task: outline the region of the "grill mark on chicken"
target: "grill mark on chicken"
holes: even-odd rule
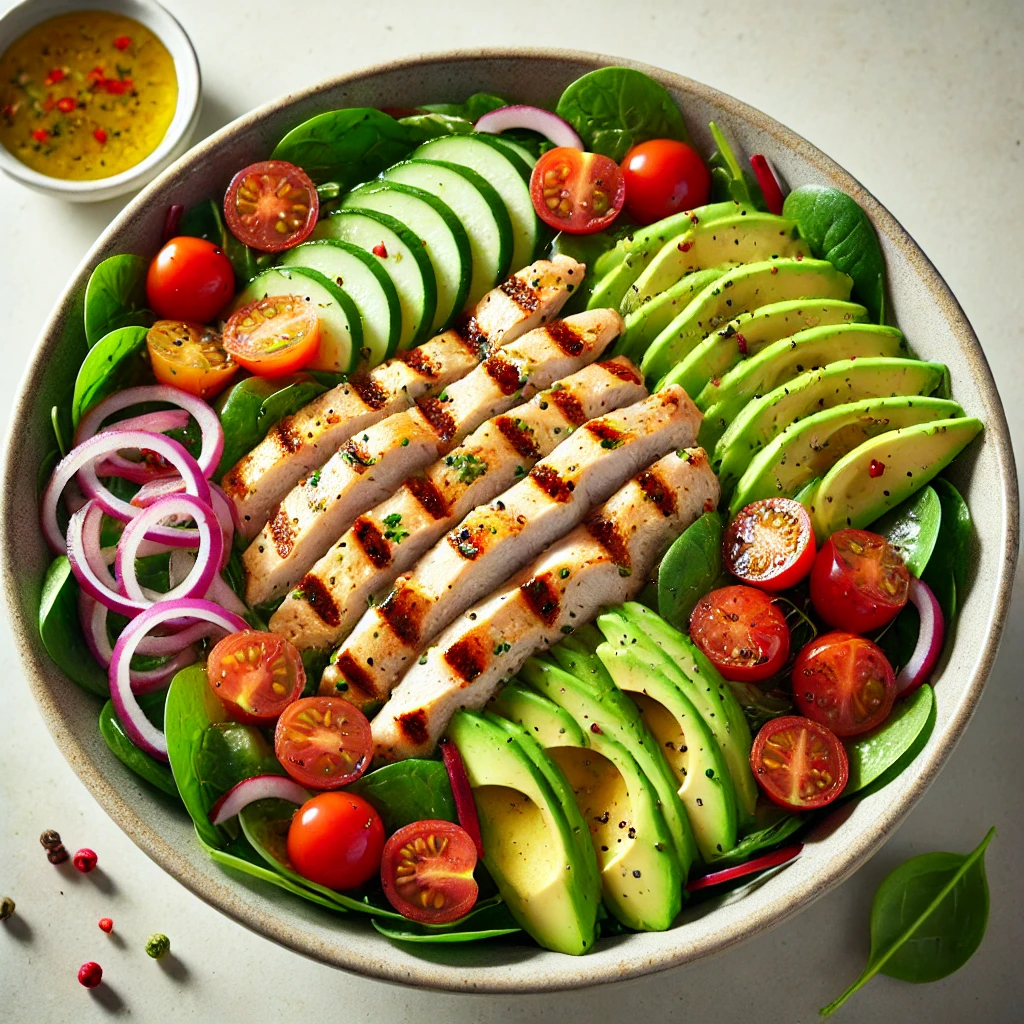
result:
[[[425,397],[419,399],[416,404],[423,417],[441,439],[447,443],[456,434],[457,426],[454,419],[445,407],[446,403],[435,397]]]
[[[476,316],[469,312],[464,312],[456,321],[452,329],[468,350],[482,359],[490,348],[488,335],[480,326]]]
[[[482,364],[488,374],[497,385],[502,394],[507,396],[513,394],[522,387],[525,382],[518,366],[497,353],[489,358]]]
[[[499,286],[500,291],[515,303],[522,310],[527,313],[531,313],[538,308],[539,300],[535,290],[517,276],[513,275],[506,280]]]
[[[402,361],[414,371],[426,378],[432,380],[437,378],[440,373],[440,367],[423,348],[414,348],[407,351],[398,353],[394,358]]]
[[[463,526],[447,535],[448,542],[459,555],[468,560],[475,560],[487,548],[484,539],[488,529],[482,522],[471,526]]]
[[[554,584],[552,574],[548,572],[530,579],[520,587],[521,593],[535,615],[539,618],[548,626],[552,626],[560,614],[560,601],[559,590]]]
[[[404,485],[412,494],[418,502],[431,517],[436,520],[447,517],[450,513],[448,503],[437,487],[427,478],[418,476],[407,479]]]
[[[522,421],[506,416],[500,416],[495,421],[495,425],[505,439],[521,458],[533,460],[539,458],[540,452],[535,442],[532,430],[522,425]],[[573,399],[579,407],[578,400]]]
[[[427,716],[424,710],[419,709],[403,714],[397,720],[398,729],[412,742],[418,745],[424,745],[429,739]]]
[[[539,463],[530,472],[530,477],[552,500],[563,503],[569,501],[575,486],[573,482],[565,480],[551,467]]]
[[[357,540],[371,562],[377,568],[383,568],[391,563],[391,549],[389,544],[374,522],[368,518],[360,516],[353,525],[353,531]]]
[[[350,687],[357,689],[362,693],[373,694],[373,678],[348,652],[342,652],[338,657],[335,663],[336,670],[347,680]]]
[[[408,645],[418,644],[421,632],[421,627],[426,607],[413,586],[401,586],[391,592],[378,608],[381,617],[401,640]]]
[[[300,434],[292,428],[292,421],[289,416],[276,424],[272,431],[273,438],[284,453],[288,455],[294,454],[302,445],[302,439]]]
[[[616,564],[622,568],[629,568],[631,561],[628,545],[620,532],[619,524],[613,519],[605,517],[598,512],[593,512],[584,522],[586,529],[597,542],[605,549]]]
[[[234,499],[239,500],[246,495],[248,488],[240,471],[242,464],[240,461],[226,473],[222,479],[221,484],[222,488],[228,496]]]
[[[646,499],[654,503],[664,516],[669,517],[675,513],[677,505],[676,495],[653,470],[645,470],[636,477],[637,482],[643,491]]]
[[[612,449],[620,446],[628,435],[613,424],[605,420],[595,420],[588,423],[583,428],[600,441],[603,448]]]
[[[565,418],[575,426],[579,426],[586,422],[587,416],[579,399],[571,391],[562,388],[547,393],[547,400],[556,406]],[[635,383],[640,383],[638,379]]]
[[[340,610],[330,591],[316,575],[309,574],[300,581],[298,588],[306,601],[319,618],[328,626],[335,627],[340,623]]]
[[[279,507],[268,523],[270,533],[279,557],[286,558],[291,551],[294,543],[294,537],[286,511]]]
[[[369,377],[358,375],[349,381],[350,386],[359,398],[371,409],[378,410],[386,405],[389,397],[387,391],[378,383]]]
[[[615,377],[631,383],[638,384],[642,382],[641,376],[636,372],[632,366],[622,362],[612,360],[597,364],[606,370]]]
[[[458,641],[444,652],[444,659],[465,683],[469,683],[483,672],[487,665],[488,652],[485,642],[479,635],[469,635]],[[425,734],[424,743],[427,737]]]
[[[550,322],[546,328],[548,334],[555,343],[566,355],[577,356],[583,351],[584,345],[579,332],[563,320]]]

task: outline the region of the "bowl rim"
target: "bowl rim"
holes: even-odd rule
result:
[[[919,755],[917,776],[897,799],[884,804],[870,827],[855,837],[844,854],[754,912],[717,931],[696,948],[686,941],[684,927],[660,934],[677,936],[654,951],[624,954],[614,967],[596,965],[586,957],[574,958],[565,972],[538,972],[528,991],[559,991],[636,978],[714,955],[792,916],[854,873],[902,823],[948,759],[978,703],[997,652],[1012,591],[1018,553],[1019,505],[1016,469],[1007,421],[991,370],[973,328],[941,275],[891,213],[850,174],[796,133],[746,103],[692,79],[641,62],[593,52],[541,47],[499,47],[451,50],[381,62],[324,80],[253,109],[200,143],[127,204],[84,257],[48,318],[20,383],[4,451],[4,493],[0,511],[0,553],[8,567],[16,561],[17,543],[11,481],[19,469],[9,450],[14,425],[29,417],[34,381],[46,372],[47,355],[41,343],[58,328],[79,280],[103,245],[149,202],[149,194],[184,165],[201,164],[204,153],[267,116],[335,88],[387,73],[428,65],[523,59],[632,67],[721,109],[806,159],[823,178],[852,195],[920,277],[958,337],[987,398],[985,444],[994,446],[999,470],[999,488],[1006,512],[1002,525],[993,601],[983,636],[971,639],[981,650],[970,679],[948,723],[949,743],[927,748]],[[310,928],[267,916],[239,897],[234,876],[224,873],[221,880],[195,872],[185,856],[149,825],[93,764],[74,731],[62,722],[56,698],[47,681],[45,657],[38,657],[30,639],[36,624],[23,618],[12,572],[3,572],[3,592],[11,611],[12,628],[28,681],[48,727],[66,759],[103,809],[152,860],[204,901],[251,930],[315,960],[372,978],[438,990],[502,993],[523,992],[522,984],[502,978],[502,968],[482,968],[471,978],[452,966],[420,959],[413,965],[385,961],[366,950],[338,950],[312,937]]]
[[[95,179],[75,180],[57,178],[29,168],[0,143],[0,169],[25,186],[68,199],[107,198],[130,190],[156,174],[173,156],[180,144],[194,130],[201,102],[201,73],[198,58],[190,38],[177,18],[155,0],[22,0],[0,15],[0,55],[27,31],[49,18],[82,10],[97,10],[120,14],[132,18],[154,33],[167,49],[174,62],[178,91],[174,114],[165,134],[155,149],[136,164],[117,174]],[[19,27],[8,35],[6,31],[12,23]]]

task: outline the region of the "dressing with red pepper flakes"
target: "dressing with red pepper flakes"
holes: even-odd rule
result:
[[[137,21],[108,11],[88,10],[55,16],[40,23],[14,42],[0,58],[0,142],[20,161],[39,173],[66,180],[91,180],[109,177],[135,166],[158,147],[172,121],[177,103],[178,87],[173,58],[158,37]]]

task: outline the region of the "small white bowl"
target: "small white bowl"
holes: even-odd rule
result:
[[[73,202],[90,202],[104,200],[136,191],[153,179],[186,150],[199,118],[201,103],[201,75],[197,57],[189,38],[180,24],[165,8],[152,0],[24,0],[0,17],[0,54],[34,26],[54,16],[78,10],[103,10],[132,18],[153,32],[164,44],[173,58],[178,86],[177,107],[164,137],[156,149],[136,165],[118,174],[94,180],[75,181],[56,178],[30,169],[0,144],[0,170],[21,183],[37,191]]]

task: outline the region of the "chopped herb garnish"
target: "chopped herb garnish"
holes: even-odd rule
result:
[[[487,472],[488,467],[486,462],[477,456],[470,453],[446,456],[445,463],[456,471],[458,479],[461,483],[470,484]]]
[[[398,513],[393,513],[384,517],[383,522],[386,528],[384,535],[385,539],[395,544],[399,544],[410,535],[408,531],[401,529],[402,515]]]

